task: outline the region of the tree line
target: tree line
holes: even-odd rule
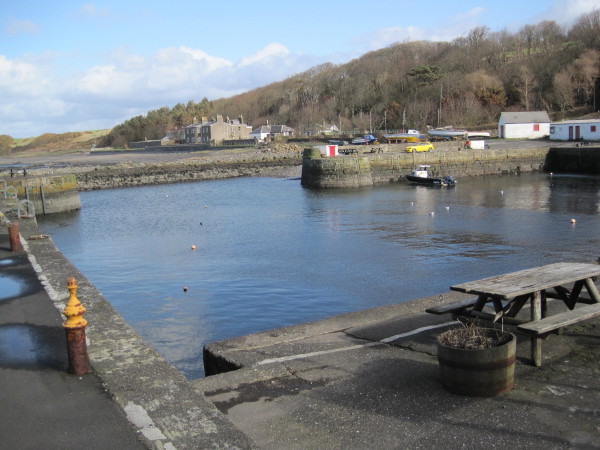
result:
[[[134,117],[115,127],[105,139],[104,146],[122,146],[131,141],[163,138],[167,132],[186,126],[203,117],[225,116],[242,117],[254,128],[267,123],[288,125],[300,132],[313,131],[323,124],[334,125],[347,132],[361,133],[368,130],[395,130],[406,128],[424,130],[428,127],[445,126],[495,128],[500,112],[546,110],[557,120],[598,110],[600,94],[600,10],[583,15],[567,30],[551,20],[525,26],[513,33],[506,31],[492,32],[486,27],[477,27],[450,42],[413,41],[394,44],[341,65],[326,63],[278,82],[229,98],[195,101],[150,111],[146,115]]]

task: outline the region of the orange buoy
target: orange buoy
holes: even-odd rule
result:
[[[192,245],[191,248],[192,250],[196,250],[196,246],[194,245]]]

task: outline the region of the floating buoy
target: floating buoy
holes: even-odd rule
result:
[[[434,216],[435,212],[431,212],[430,215],[433,216]]]
[[[192,250],[196,250],[196,246],[194,245],[192,245],[191,248]]]
[[[575,224],[576,223],[576,219],[572,218],[570,221],[570,223]]]
[[[188,287],[186,286],[184,286],[183,289],[184,292],[187,292],[188,291]]]
[[[500,190],[500,194],[503,195],[504,193],[504,191],[502,190]]]
[[[446,210],[449,210],[451,208],[448,206],[446,206]]]

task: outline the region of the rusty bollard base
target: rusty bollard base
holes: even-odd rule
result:
[[[68,359],[69,361],[69,373],[77,375],[81,375],[89,373],[91,369],[87,352],[85,328],[88,322],[82,317],[86,310],[79,301],[76,295],[77,285],[74,277],[69,277],[67,287],[70,293],[70,298],[62,313],[68,318],[63,324],[66,334]]]
[[[20,240],[19,223],[14,221],[8,228],[9,235],[10,247],[11,252],[22,252],[23,248]]]

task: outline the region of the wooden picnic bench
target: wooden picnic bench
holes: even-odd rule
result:
[[[600,275],[600,265],[580,263],[557,263],[451,286],[451,290],[477,295],[477,297],[438,306],[425,310],[430,313],[437,314],[452,313],[457,316],[472,317],[489,320],[494,323],[499,320],[514,325],[518,331],[531,337],[531,359],[536,366],[541,366],[541,341],[550,333],[565,327],[600,315],[600,294],[594,283],[595,278]],[[547,298],[561,299],[570,311],[547,316]],[[514,318],[528,301],[531,306],[529,321]],[[493,307],[494,314],[482,310],[488,304]],[[584,288],[588,291],[589,298],[580,297]],[[575,307],[583,303],[590,305],[579,307]]]

